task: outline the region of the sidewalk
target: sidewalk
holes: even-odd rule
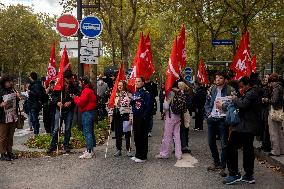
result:
[[[255,153],[256,157],[257,157],[262,160],[265,160],[270,164],[274,166],[279,167],[281,172],[284,173],[284,155],[278,156],[269,156],[269,154],[265,152],[261,151],[258,149],[261,145],[260,142],[256,141],[255,142],[254,144],[255,148]]]

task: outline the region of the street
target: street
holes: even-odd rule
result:
[[[19,159],[10,163],[4,162],[0,162],[1,169],[0,172],[0,189],[23,189],[27,188],[34,189],[57,188],[63,189],[78,188],[117,188],[121,189],[128,188],[153,188],[157,189],[161,188],[166,189],[171,188],[180,189],[178,188],[203,189],[239,188],[276,189],[283,189],[284,185],[284,177],[261,164],[256,159],[255,164],[255,174],[256,184],[250,185],[242,183],[238,183],[233,186],[227,186],[222,184],[222,179],[217,172],[207,172],[207,168],[211,163],[211,157],[207,141],[207,131],[202,132],[190,131],[190,147],[192,151],[192,156],[186,154],[180,162],[176,162],[173,153],[168,160],[158,160],[154,158],[159,151],[162,132],[162,121],[156,119],[152,138],[149,138],[149,152],[148,161],[143,164],[139,164],[135,163],[126,157],[126,152],[124,152],[122,157],[118,158],[113,157],[115,140],[111,139],[107,159],[104,158],[106,146],[99,146],[96,150],[96,158],[89,160],[79,160],[78,153],[56,157],[36,158],[27,158]],[[240,154],[239,162],[243,159]]]

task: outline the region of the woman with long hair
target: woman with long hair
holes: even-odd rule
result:
[[[115,100],[114,107],[109,110],[109,119],[113,124],[115,129],[116,147],[117,151],[115,152],[114,156],[118,157],[122,155],[122,138],[123,134],[125,135],[126,143],[127,157],[132,157],[130,145],[131,131],[131,126],[133,118],[132,113],[132,109],[130,103],[131,100],[130,95],[127,90],[126,82],[122,81],[121,80],[118,84]]]
[[[96,141],[94,133],[95,113],[95,109],[97,105],[96,100],[97,99],[94,91],[92,88],[90,80],[86,77],[83,77],[80,82],[80,83],[82,87],[82,91],[80,96],[74,96],[74,101],[75,103],[78,107],[80,112],[82,112],[82,120],[83,132],[85,137],[87,150],[78,158],[82,159],[89,159],[93,157],[94,155],[94,148],[96,145]]]
[[[8,77],[2,77],[0,83],[1,88],[0,91],[0,155],[0,160],[3,161],[10,161],[17,158],[16,157],[12,152],[13,140],[13,138],[18,118],[17,113],[17,102],[19,99],[19,95],[13,88],[12,80]]]

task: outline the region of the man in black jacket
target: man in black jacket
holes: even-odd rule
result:
[[[253,141],[254,143],[254,137],[257,133],[260,124],[261,106],[261,98],[259,94],[257,85],[252,86],[251,81],[248,77],[244,77],[239,80],[240,88],[245,93],[240,98],[232,97],[232,100],[239,110],[240,123],[233,127],[229,139],[227,151],[228,153],[227,160],[227,164],[229,172],[229,176],[224,179],[223,183],[229,185],[234,183],[240,181],[246,182],[251,184],[256,183],[253,176],[254,168],[254,161],[255,159]],[[238,168],[238,149],[242,147],[243,149],[243,164],[245,175],[241,177]]]
[[[54,127],[52,133],[52,138],[51,145],[48,151],[46,152],[49,154],[56,150],[58,139],[58,132],[60,132],[60,126],[64,121],[64,136],[63,147],[64,145],[63,153],[67,153],[70,152],[70,143],[69,145],[71,134],[71,128],[72,124],[75,105],[75,104],[72,97],[74,95],[78,95],[79,92],[72,81],[72,72],[68,70],[64,72],[64,81],[63,90],[61,91],[56,91],[54,95],[54,101],[56,105],[56,109]],[[59,120],[61,120],[60,124]]]
[[[31,119],[32,125],[34,129],[34,134],[37,135],[39,134],[39,130],[40,126],[39,121],[39,113],[42,108],[43,103],[47,100],[45,90],[41,83],[42,82],[38,80],[38,76],[37,73],[33,72],[31,72],[29,77],[30,81],[30,84],[28,90],[28,96],[29,94],[28,103],[28,107],[29,105]]]

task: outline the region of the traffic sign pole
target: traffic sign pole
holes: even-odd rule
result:
[[[81,43],[82,35],[81,31],[78,31],[78,77],[83,77],[84,73],[84,68],[82,63],[81,65],[80,59],[80,55]],[[80,23],[82,19],[82,0],[77,0],[77,19]]]

